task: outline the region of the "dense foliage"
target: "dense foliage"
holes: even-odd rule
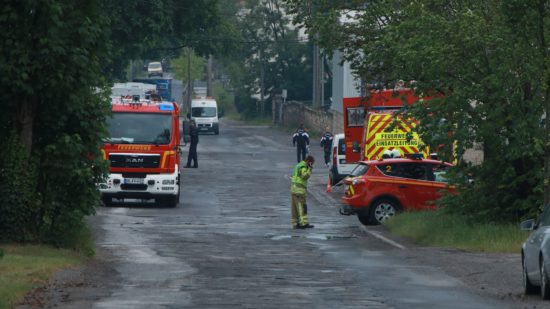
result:
[[[205,68],[206,60],[202,57],[200,57],[190,49],[186,49],[180,56],[172,61],[172,70],[176,78],[183,81],[185,85],[188,81],[188,75],[190,75],[191,80],[203,80],[205,76]],[[190,62],[190,67],[187,66]]]
[[[104,71],[107,76],[124,80],[124,72],[131,60],[142,59],[154,59],[175,58],[180,54],[182,47],[191,46],[203,54],[207,53],[213,49],[222,50],[222,46],[216,45],[214,41],[209,40],[210,33],[215,33],[221,26],[222,22],[220,18],[218,0],[102,0],[104,13],[109,21],[109,26],[105,30],[113,46],[110,58],[105,64]]]
[[[227,22],[233,25],[232,37],[228,38],[233,44],[233,50],[229,53],[217,56],[220,72],[229,76],[229,83],[236,96],[236,105],[240,113],[246,116],[268,115],[272,110],[269,106],[274,95],[282,93],[282,89],[287,89],[289,100],[310,100],[312,83],[311,72],[311,45],[307,42],[307,38],[300,38],[298,30],[291,27],[290,19],[285,12],[284,2],[280,0],[259,0],[247,1],[240,5],[235,5],[235,1],[227,0],[222,2],[227,6],[226,10]]]
[[[30,240],[45,240],[54,243],[62,243],[68,231],[78,229],[81,225],[84,216],[92,213],[97,200],[95,184],[102,175],[103,162],[99,152],[100,138],[104,130],[103,122],[109,106],[101,95],[104,84],[101,59],[107,58],[109,45],[103,29],[107,23],[99,3],[91,1],[84,4],[77,4],[72,1],[12,1],[4,4],[0,15],[1,39],[3,43],[0,47],[0,86],[2,125],[0,136],[2,143],[2,159],[0,163],[0,206],[1,216],[0,235],[1,239]]]
[[[406,111],[421,121],[420,133],[425,141],[432,145],[444,145],[440,150],[445,159],[462,158],[467,149],[477,147],[483,150],[483,161],[479,166],[460,161],[455,170],[456,180],[462,183],[459,195],[450,197],[442,201],[448,210],[456,211],[481,221],[513,221],[536,212],[543,202],[544,161],[550,157],[548,150],[548,135],[541,124],[545,109],[548,113],[549,70],[548,41],[550,25],[548,1],[494,0],[484,1],[396,0],[350,1],[336,3],[327,0],[313,1],[288,0],[297,22],[302,23],[311,32],[320,31],[320,43],[329,50],[342,50],[354,69],[364,80],[378,82],[391,87],[399,80],[412,81],[418,95],[437,98],[416,105]],[[463,182],[467,177],[474,182]]]
[[[119,1],[99,0],[81,1],[59,0],[30,0],[26,1],[4,0],[0,14],[0,72],[0,144],[2,151],[0,158],[0,241],[32,241],[66,245],[81,231],[86,216],[92,214],[99,203],[99,195],[96,186],[107,170],[100,149],[105,130],[105,120],[111,111],[106,90],[112,79],[122,76],[130,60],[148,57],[160,57],[185,44],[189,34],[206,30],[217,25],[218,1],[135,0]],[[206,51],[209,44],[198,46]]]

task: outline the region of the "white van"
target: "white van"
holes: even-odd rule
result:
[[[150,62],[148,65],[148,77],[157,76],[163,77],[163,70],[161,62]]]
[[[198,98],[191,101],[191,111],[190,115],[192,120],[194,120],[199,131],[212,132],[217,135],[219,134],[219,124],[218,109],[216,100],[209,98]]]
[[[346,149],[345,144],[344,133],[335,134],[333,139],[331,151],[331,159],[329,163],[329,178],[332,186],[334,185],[349,175],[354,168],[358,164],[350,164],[346,163],[345,152]]]

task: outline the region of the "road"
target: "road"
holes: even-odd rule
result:
[[[290,223],[289,176],[295,162],[295,153],[288,133],[260,126],[247,126],[222,118],[219,136],[201,134],[198,149],[199,169],[182,169],[183,180],[180,204],[175,208],[156,208],[148,205],[107,208],[100,208],[91,221],[97,238],[97,260],[83,270],[65,273],[67,281],[75,280],[82,283],[64,286],[50,293],[40,306],[62,308],[466,308],[507,308],[512,303],[481,295],[461,281],[446,274],[439,269],[402,254],[404,250],[377,237],[377,228],[363,231],[355,217],[345,217],[338,214],[337,196],[325,193],[326,173],[317,141],[313,141],[312,151],[317,161],[310,183],[308,202],[311,223],[315,225],[314,229],[292,231]]]

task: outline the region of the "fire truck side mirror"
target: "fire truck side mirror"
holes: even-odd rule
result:
[[[360,152],[360,150],[359,143],[357,141],[353,141],[352,144],[352,152],[356,153]]]

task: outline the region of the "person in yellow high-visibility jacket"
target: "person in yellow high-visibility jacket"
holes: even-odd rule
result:
[[[315,227],[308,222],[306,199],[307,191],[307,184],[312,172],[312,168],[315,160],[313,156],[309,155],[295,166],[291,180],[291,195],[292,199],[291,216],[291,223],[294,229],[299,229],[311,228]]]

